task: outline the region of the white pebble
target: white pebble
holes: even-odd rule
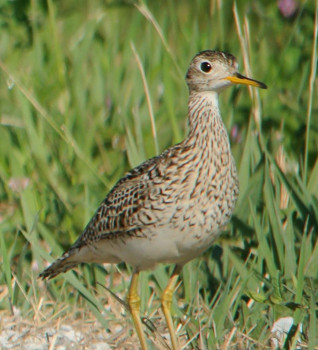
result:
[[[109,350],[112,348],[106,343],[94,343],[96,344],[92,344],[91,349],[94,350]]]

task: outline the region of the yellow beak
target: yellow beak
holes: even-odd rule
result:
[[[237,73],[233,76],[229,76],[225,78],[224,79],[228,80],[234,84],[240,84],[249,85],[257,87],[264,89],[268,89],[267,88],[266,84],[250,78],[248,78],[238,73]]]

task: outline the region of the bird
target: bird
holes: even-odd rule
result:
[[[43,279],[49,279],[69,270],[81,263],[119,263],[124,262],[131,265],[133,269],[127,300],[137,334],[142,350],[148,349],[140,317],[140,298],[138,294],[138,278],[141,271],[155,268],[157,264],[163,263],[176,264],[161,297],[161,305],[169,332],[173,350],[178,349],[178,342],[174,329],[171,308],[173,294],[179,279],[179,275],[184,264],[199,256],[214,243],[231,219],[239,193],[238,175],[234,158],[231,152],[229,137],[221,115],[218,101],[220,92],[232,85],[241,84],[266,89],[266,84],[242,75],[238,71],[238,61],[231,53],[214,50],[204,50],[195,55],[190,64],[185,78],[189,89],[188,110],[189,131],[184,140],[131,170],[118,181],[102,202],[82,233],[70,248],[38,276]]]

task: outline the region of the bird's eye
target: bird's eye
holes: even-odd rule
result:
[[[206,73],[210,72],[212,68],[211,64],[208,62],[202,62],[200,66],[201,71],[205,72]]]

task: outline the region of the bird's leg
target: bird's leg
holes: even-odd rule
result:
[[[132,314],[133,322],[140,342],[141,348],[143,350],[147,350],[147,346],[140,318],[140,298],[137,292],[138,286],[138,282],[139,272],[134,272],[131,281],[127,299],[131,314]]]
[[[181,268],[177,265],[174,270],[165,289],[162,294],[161,300],[162,304],[162,308],[166,321],[169,330],[172,346],[174,350],[178,350],[178,344],[174,329],[173,324],[171,313],[172,298],[173,296]]]

